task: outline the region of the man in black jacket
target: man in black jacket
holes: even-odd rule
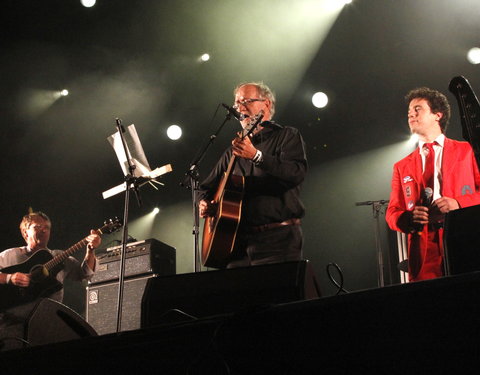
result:
[[[236,157],[233,174],[245,177],[245,186],[241,209],[241,219],[231,256],[227,263],[227,268],[300,260],[302,256],[303,237],[300,220],[304,215],[305,210],[299,196],[301,187],[307,168],[307,163],[303,139],[297,129],[279,125],[271,120],[275,110],[275,95],[264,83],[251,82],[238,85],[234,91],[234,108],[242,115],[241,124],[244,129],[250,125],[259,113],[263,113],[262,121],[255,129],[251,135],[244,138],[238,137],[232,141],[232,147],[226,150],[211,173],[200,186],[199,203],[200,217],[214,216],[218,210],[213,200],[214,194],[232,156]]]

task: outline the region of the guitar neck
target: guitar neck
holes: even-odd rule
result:
[[[218,201],[221,196],[222,195],[233,172],[233,168],[236,160],[236,157],[233,153],[223,177],[218,186],[217,191],[215,195],[214,200]],[[263,118],[264,114],[263,109],[255,116],[251,118],[250,122],[242,131],[240,137],[242,139],[249,136],[254,130]]]
[[[70,256],[72,255],[79,250],[85,248],[88,243],[87,239],[85,237],[84,239],[78,242],[77,243],[61,253],[52,258],[51,260],[44,264],[44,266],[47,270],[51,270],[52,269],[63,262]]]
[[[218,186],[216,195],[214,199],[217,201],[221,194],[225,189],[227,183],[232,173],[234,164],[235,164],[236,156],[232,154],[232,157],[231,157],[228,165],[223,177]]]
[[[86,237],[69,248],[61,253],[52,258],[52,259],[44,264],[44,267],[48,270],[52,269],[64,261],[70,256],[79,250],[86,247],[88,243],[87,237]],[[117,221],[106,224],[102,227],[95,231],[100,235],[104,234],[107,229],[108,234],[114,227],[115,229],[120,225],[117,218]]]

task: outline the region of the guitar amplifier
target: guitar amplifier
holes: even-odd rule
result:
[[[128,244],[126,250],[125,273],[125,278],[148,274],[171,275],[176,273],[176,252],[174,248],[155,239],[149,239]],[[103,253],[99,253],[97,256],[99,263],[95,274],[88,284],[95,284],[115,280],[119,278],[120,270],[120,256],[122,245],[105,249],[107,250]]]
[[[96,331],[100,335],[112,333],[116,332],[118,308],[118,280],[99,284],[90,284],[86,289],[86,320]],[[127,279],[124,283],[124,289],[122,305],[121,331],[127,331],[141,328],[141,309],[142,299],[147,281],[155,276],[150,275],[140,277]]]

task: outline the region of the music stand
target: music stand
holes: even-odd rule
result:
[[[121,326],[125,268],[126,256],[126,247],[128,239],[128,217],[130,194],[133,189],[140,207],[141,203],[139,188],[147,183],[157,189],[154,183],[164,185],[155,179],[165,173],[172,171],[171,165],[168,164],[153,171],[150,168],[134,125],[129,125],[126,132],[123,126],[120,119],[116,119],[117,132],[107,138],[114,149],[125,177],[125,182],[102,193],[104,200],[125,190],[123,226],[120,257],[119,284],[117,306],[117,320],[116,333],[121,332]]]

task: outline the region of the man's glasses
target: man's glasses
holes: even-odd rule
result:
[[[51,226],[49,225],[45,225],[33,224],[28,227],[28,229],[33,229],[37,231],[40,230],[51,230]]]
[[[234,109],[238,110],[240,106],[245,106],[251,103],[260,101],[261,102],[265,101],[267,99],[255,98],[247,98],[240,101],[235,101],[234,105],[233,106]]]

